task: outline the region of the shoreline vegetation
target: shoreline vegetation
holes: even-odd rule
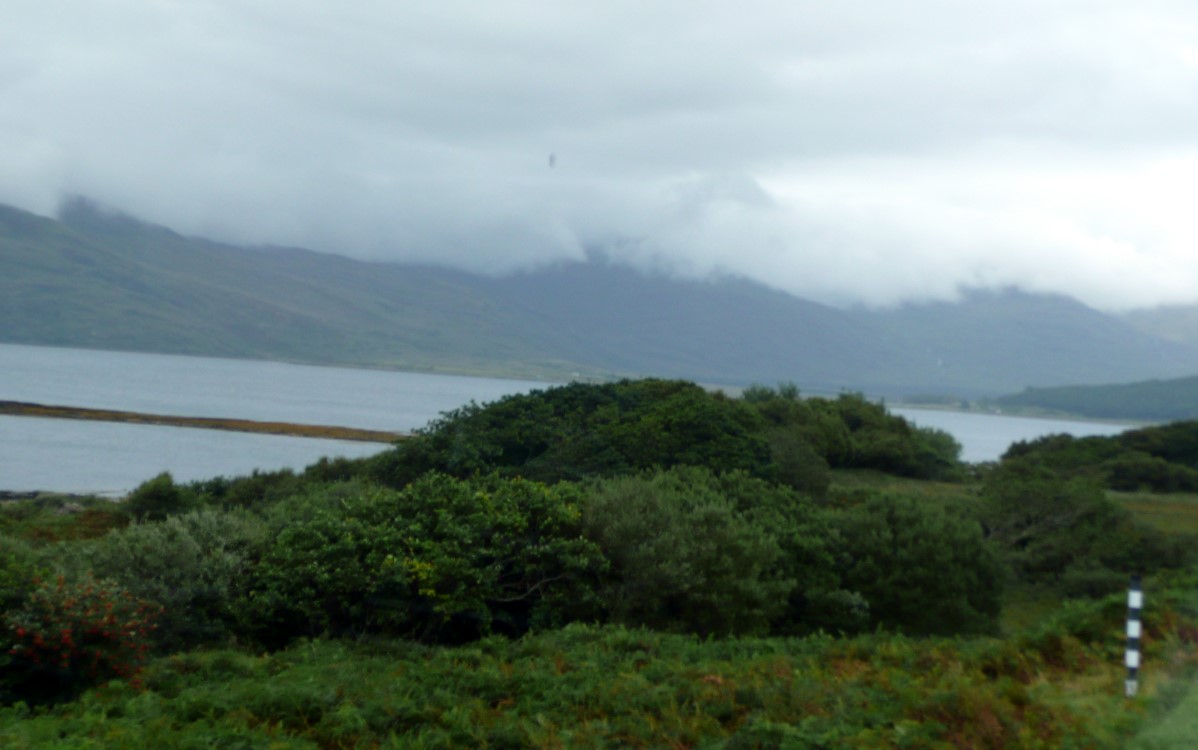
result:
[[[403,433],[336,426],[257,421],[241,419],[162,415],[136,412],[8,401],[0,401],[0,415],[99,421],[172,426],[312,438],[381,443],[393,443],[408,436]]]
[[[281,748],[536,748],[675,747],[747,750],[794,748],[1147,748],[1186,745],[1198,659],[1198,470],[1198,423],[1178,423],[1099,438],[1055,436],[1014,444],[998,463],[972,470],[950,434],[916,426],[858,394],[801,398],[797,386],[750,387],[734,399],[685,381],[643,380],[597,385],[576,384],[464,405],[373,457],[323,459],[305,468],[179,483],[163,472],[120,500],[45,497],[0,506],[0,746],[277,746]],[[1133,571],[1143,580],[1142,682],[1135,701],[1125,698],[1126,586]]]

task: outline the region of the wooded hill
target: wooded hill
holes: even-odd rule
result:
[[[191,238],[77,201],[65,206],[58,221],[0,206],[0,342],[67,346],[552,378],[654,375],[733,385],[755,382],[794,382],[808,391],[834,393],[846,389],[886,396],[938,393],[973,398],[1009,393],[1022,388],[1180,377],[1198,372],[1198,346],[1164,340],[1067,298],[1010,291],[967,293],[960,302],[910,305],[889,311],[842,310],[797,298],[744,279],[725,277],[696,281],[642,273],[598,257],[500,278],[425,266],[365,262],[299,249],[238,247]]]
[[[998,398],[994,403],[1006,407],[1028,408],[1102,419],[1165,420],[1198,419],[1198,376],[1103,386],[1070,386],[1050,388],[1029,388],[1018,394]]]

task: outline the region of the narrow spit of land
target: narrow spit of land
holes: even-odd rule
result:
[[[403,433],[334,426],[255,421],[238,419],[161,415],[122,411],[48,405],[10,401],[0,401],[0,415],[73,419],[173,426],[314,438],[384,443],[392,443],[407,436]]]

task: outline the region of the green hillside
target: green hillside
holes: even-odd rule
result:
[[[1001,397],[995,403],[1005,407],[1029,408],[1095,418],[1162,421],[1192,419],[1198,418],[1198,376],[1105,386],[1074,386],[1047,388],[1029,388],[1019,394]]]
[[[368,263],[294,249],[243,249],[189,238],[126,218],[101,215],[79,203],[65,212],[62,223],[0,207],[0,329],[6,342],[350,364],[461,371],[525,372],[533,368],[550,373],[579,369],[579,363],[562,363],[536,346],[537,322],[475,294],[459,273],[429,268]]]

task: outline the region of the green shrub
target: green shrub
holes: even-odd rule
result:
[[[492,472],[549,482],[578,480],[586,477],[619,475],[655,467],[699,464],[724,470],[743,469],[764,477],[770,470],[769,446],[758,433],[762,425],[756,412],[745,403],[682,381],[648,379],[595,385],[579,383],[507,397],[486,406],[472,404],[448,413],[413,437],[368,462],[370,477],[397,488],[432,470],[459,477]]]
[[[19,539],[0,535],[0,617],[22,605],[34,587],[33,580],[44,572],[38,556],[30,544]]]
[[[617,623],[704,634],[764,633],[781,614],[795,581],[782,577],[782,548],[770,533],[752,522],[719,488],[712,474],[706,470],[680,468],[650,476],[614,478],[598,482],[589,491],[582,511],[585,534],[598,545],[611,562],[611,575],[603,591],[603,601],[611,619]]]
[[[986,543],[976,522],[955,517],[937,506],[909,498],[876,495],[837,518],[843,574],[842,585],[863,595],[868,603],[872,623],[914,634],[949,634],[995,631],[1001,606],[1002,568],[993,549]]]
[[[1099,469],[1103,472],[1107,487],[1120,491],[1134,491],[1145,490],[1165,493],[1198,491],[1198,470],[1138,451],[1130,451],[1099,464]]]
[[[463,480],[430,473],[401,491],[375,489],[361,495],[332,501],[315,495],[303,504],[303,513],[278,530],[254,571],[244,609],[258,638],[275,645],[303,635],[381,632],[440,642],[466,641],[492,632],[514,635],[573,618],[590,607],[596,574],[603,568],[603,558],[593,544],[580,537],[578,491],[570,485],[551,487],[540,483],[494,476]]]
[[[125,509],[136,518],[142,520],[161,520],[169,516],[183,512],[195,506],[196,500],[193,494],[175,484],[170,472],[164,472],[140,485],[125,499],[123,504]]]
[[[77,582],[69,582],[61,575],[52,580],[39,582],[22,607],[6,614],[5,622],[12,645],[2,681],[6,702],[19,699],[29,703],[51,702],[74,696],[84,688],[116,677],[134,681],[146,659],[159,608],[135,598],[114,582],[85,577]]]
[[[812,496],[821,497],[826,494],[830,481],[830,470],[827,462],[798,432],[782,428],[773,428],[764,434],[769,445],[774,468],[774,477],[779,483]]]
[[[206,643],[217,643],[229,638],[239,618],[237,603],[254,560],[266,542],[266,525],[245,511],[227,512],[212,509],[172,516],[161,522],[138,523],[89,543],[64,546],[59,554],[60,564],[80,573],[90,570],[100,577],[115,580],[130,594],[165,608],[159,620],[156,641],[163,650],[176,650]]]
[[[249,475],[231,478],[221,477],[192,483],[187,489],[196,497],[196,504],[221,508],[258,508],[270,505],[303,490],[306,478],[310,481],[321,481],[320,476],[326,470],[318,464],[312,475],[302,478],[289,469],[265,472],[256,469]],[[329,468],[328,474],[339,474],[339,469]]]
[[[770,633],[785,635],[808,634],[820,629],[832,632],[856,632],[868,625],[868,604],[858,593],[842,588],[839,564],[835,552],[839,533],[832,522],[836,512],[822,508],[810,498],[789,488],[774,485],[740,472],[730,472],[716,477],[704,469],[694,468],[674,472],[689,475],[691,484],[716,487],[748,521],[774,538],[782,551],[774,577],[793,582],[783,608],[770,626]]]
[[[1078,595],[1105,591],[1102,579],[1114,580],[1113,575],[1122,576],[1186,564],[1186,550],[1168,541],[1160,532],[1136,523],[1129,511],[1112,501],[1095,481],[1079,478],[1067,479],[1038,463],[1025,459],[1007,460],[987,477],[977,511],[988,538],[998,545],[1008,565],[1020,580],[1037,584],[1063,585],[1066,592]]]

